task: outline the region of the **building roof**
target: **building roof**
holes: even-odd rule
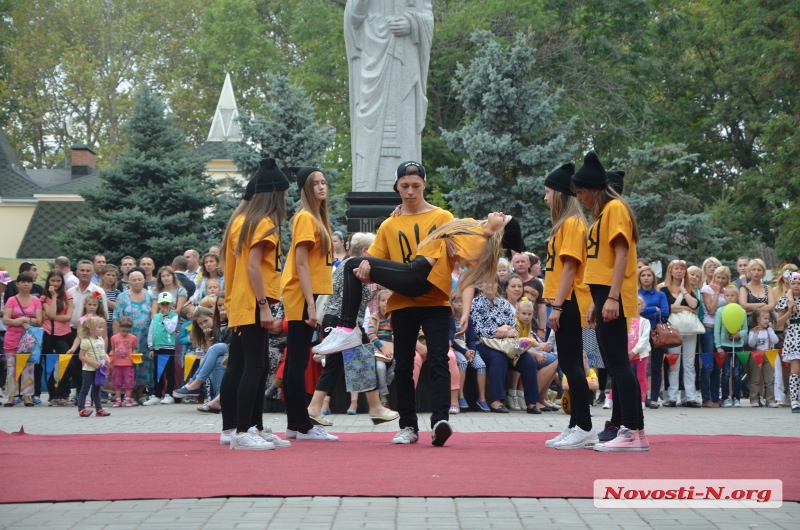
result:
[[[15,151],[8,140],[4,132],[0,129],[0,197],[5,199],[14,198],[31,198],[40,188],[37,184],[30,179],[23,168]]]
[[[196,149],[196,153],[204,157],[208,157],[213,160],[230,160],[231,156],[228,150],[228,142],[222,141],[206,141]]]
[[[87,213],[86,203],[82,201],[39,201],[17,252],[17,258],[21,259],[32,256],[56,256],[63,254],[53,241],[53,237],[70,228],[78,222],[78,218]],[[58,220],[55,226],[53,220]]]
[[[241,131],[237,120],[238,116],[238,110],[229,73],[226,76],[212,123],[206,142],[242,141],[242,136]]]
[[[95,173],[72,179],[70,181],[40,190],[38,194],[75,194],[80,195],[82,190],[100,186],[101,182],[99,173]]]

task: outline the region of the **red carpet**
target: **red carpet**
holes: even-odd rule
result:
[[[341,442],[295,442],[293,448],[268,451],[232,451],[218,444],[218,434],[147,434],[47,435],[8,434],[0,431],[0,459],[8,487],[0,489],[0,503],[55,501],[254,496],[515,497],[591,497],[593,480],[600,478],[751,479],[782,479],[785,501],[800,501],[800,478],[794,465],[778,465],[774,459],[793,454],[800,441],[796,438],[768,437],[664,435],[650,437],[651,452],[638,454],[609,454],[586,450],[560,451],[545,448],[543,442],[553,435],[546,433],[455,433],[444,448],[430,446],[430,433],[422,433],[417,446],[390,445],[392,433],[341,434]],[[753,455],[768,455],[767,461],[762,458],[752,461]]]

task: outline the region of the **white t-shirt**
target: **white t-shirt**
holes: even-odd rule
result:
[[[708,324],[712,326],[715,324],[715,317],[716,313],[710,314],[707,307],[706,308],[703,320],[703,324]],[[706,285],[701,289],[701,293],[707,294],[713,298],[714,294],[714,289],[710,285]],[[718,312],[726,304],[724,294],[720,293],[718,297],[719,298],[717,310]]]

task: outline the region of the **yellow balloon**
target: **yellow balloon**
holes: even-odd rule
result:
[[[722,310],[722,314],[721,318],[724,326],[730,334],[734,334],[740,331],[741,327],[745,320],[746,316],[745,310],[737,303],[732,303],[724,306]]]

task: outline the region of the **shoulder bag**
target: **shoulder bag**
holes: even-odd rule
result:
[[[705,333],[705,328],[700,321],[696,314],[690,311],[682,311],[675,313],[671,313],[668,319],[669,323],[679,330],[681,335],[697,335]],[[676,300],[676,305],[680,305],[683,300],[683,295],[681,294]]]
[[[651,331],[651,337],[654,348],[668,348],[682,345],[682,338],[678,329],[668,322],[665,323],[661,321],[661,315],[660,308],[657,308],[658,322]]]

